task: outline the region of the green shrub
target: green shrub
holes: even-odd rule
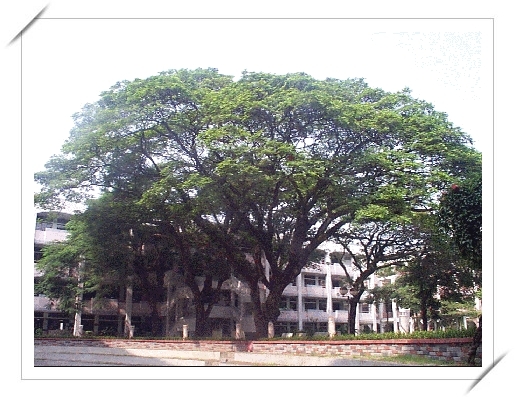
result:
[[[404,333],[396,333],[392,332],[380,333],[364,333],[356,335],[344,334],[336,335],[332,338],[325,336],[318,335],[314,336],[304,335],[301,336],[297,335],[291,338],[284,338],[280,337],[272,338],[274,340],[375,340],[398,339],[438,339],[459,338],[472,337],[474,334],[474,329],[460,330],[451,329],[444,331],[417,331],[408,334]],[[264,338],[263,340],[268,340],[268,338]]]

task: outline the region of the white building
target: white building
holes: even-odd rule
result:
[[[65,228],[66,223],[70,220],[71,215],[67,214],[58,214],[46,212],[38,212],[35,216],[34,251],[34,264],[42,257],[42,247],[56,241],[62,241],[66,240],[68,233]],[[34,293],[34,329],[50,330],[54,329],[58,329],[68,322],[68,316],[56,310],[57,304],[45,296]],[[34,282],[37,282],[41,274],[34,265]]]
[[[340,264],[330,262],[328,254],[324,263],[310,265],[301,271],[294,281],[285,288],[280,308],[280,315],[273,327],[275,336],[300,332],[327,335],[331,330],[337,333],[348,333],[349,302],[347,296],[342,296],[340,289],[345,273]],[[149,304],[125,294],[121,299],[115,297],[105,300],[101,306],[95,304],[95,298],[86,296],[82,301],[82,310],[79,320],[84,331],[99,334],[123,335],[127,333],[127,323],[135,327],[135,335],[143,335],[148,329]],[[254,321],[251,312],[251,304],[249,290],[243,282],[233,278],[223,284],[222,298],[214,307],[210,315],[214,336],[234,336],[243,332],[250,338],[255,331]],[[190,335],[194,335],[195,329],[194,309],[191,295],[186,287],[172,288],[168,278],[168,301],[160,303],[160,311],[163,322],[163,334],[174,336],[182,336],[186,326]],[[399,313],[405,317],[406,312],[397,310],[394,303],[369,304],[365,302],[367,296],[366,291],[357,307],[356,324],[357,332],[408,331],[408,324],[399,320]],[[77,326],[77,318],[73,319],[56,309],[57,304],[44,296],[34,295],[34,327],[44,333],[54,330],[70,329]],[[34,238],[35,262],[41,257],[41,247],[53,241],[63,241],[67,235],[64,225],[69,219],[70,215],[60,215],[55,218],[50,218],[48,213],[38,213]],[[389,281],[372,275],[366,282],[366,287],[370,289]],[[35,284],[41,275],[35,268],[34,274]],[[347,270],[352,274],[351,261],[346,261]],[[268,290],[262,285],[262,300],[266,295]],[[409,309],[407,315],[409,320]]]

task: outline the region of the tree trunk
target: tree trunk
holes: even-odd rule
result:
[[[260,296],[259,286],[257,282],[253,283],[249,283],[252,307],[252,311],[256,330],[256,334],[257,338],[264,338],[268,336],[268,322],[265,314],[262,307]]]
[[[152,336],[156,337],[162,335],[161,322],[161,320],[158,308],[157,302],[153,301],[154,302],[148,302],[151,307],[151,332]]]
[[[355,326],[356,328],[356,321],[357,305],[359,302],[359,296],[354,298],[349,299],[349,308],[348,329],[348,333],[352,335],[355,335],[356,331]]]
[[[211,336],[211,328],[209,322],[209,316],[204,308],[204,304],[201,302],[196,302],[195,307],[196,316],[195,331],[195,336],[203,337],[207,337]]]
[[[481,346],[482,342],[482,316],[480,316],[479,319],[479,325],[475,332],[473,339],[473,343],[468,356],[468,360],[467,360],[469,365],[475,365],[476,363],[476,357],[478,348]]]
[[[427,307],[427,303],[425,299],[421,299],[421,303],[420,301],[421,306],[420,313],[422,320],[422,329],[423,331],[427,331],[428,330],[428,326]]]

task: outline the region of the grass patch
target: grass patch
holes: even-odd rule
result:
[[[409,366],[450,366],[454,367],[459,366],[459,367],[468,365],[464,363],[444,360],[435,359],[425,356],[406,355],[392,356],[381,356],[383,357],[364,355],[359,358],[374,361],[392,362]]]

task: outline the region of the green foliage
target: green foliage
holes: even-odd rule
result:
[[[444,194],[440,202],[440,209],[439,214],[441,227],[452,235],[453,240],[461,255],[477,270],[481,270],[482,256],[482,186],[481,175],[474,175],[459,184],[453,184],[449,190]]]
[[[384,340],[407,339],[438,339],[461,338],[471,338],[474,334],[475,329],[460,329],[462,330],[450,329],[452,330],[438,331],[416,331],[408,334],[404,333],[384,332],[386,333],[364,333],[356,335],[347,334],[336,335],[330,339],[329,336],[317,335],[310,336],[306,335],[301,336],[297,335],[292,338],[275,338],[273,339],[304,340]]]

